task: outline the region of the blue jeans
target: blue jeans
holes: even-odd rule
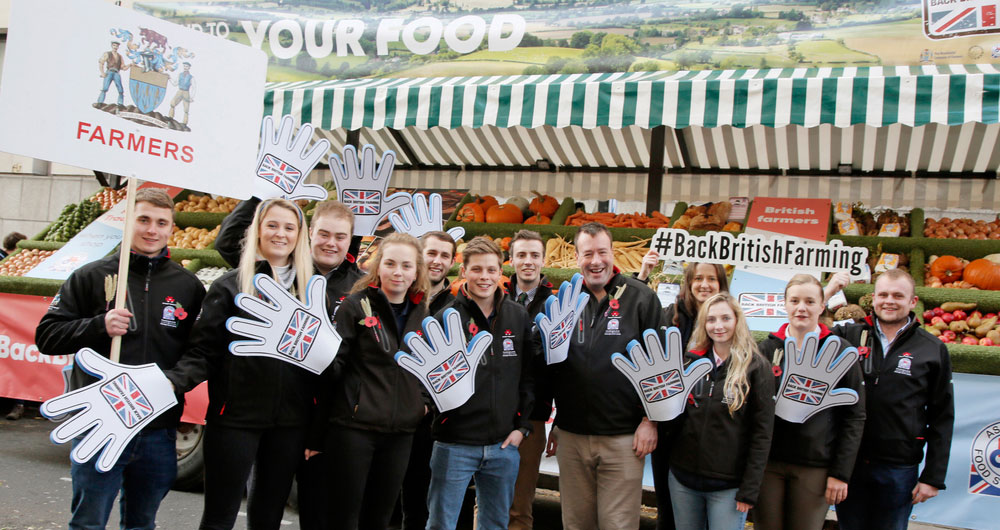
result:
[[[865,462],[858,460],[849,485],[847,499],[836,506],[837,517],[840,528],[844,530],[862,530],[867,529],[890,530],[906,530],[912,507],[912,491],[918,480],[918,465],[900,466],[871,462]]]
[[[154,530],[157,509],[169,490],[176,476],[176,429],[171,429],[143,430],[127,445],[115,466],[105,474],[95,470],[94,459],[84,464],[71,463],[71,471],[73,495],[71,503],[72,516],[68,526],[72,530],[104,530],[116,497],[121,491],[120,509],[121,529],[126,530]],[[74,447],[83,439],[78,437],[71,442]]]
[[[478,528],[482,530],[505,530],[508,525],[509,510],[513,500],[515,482],[517,477],[520,459],[518,448],[511,445],[501,449],[501,444],[482,446],[435,442],[431,457],[431,480],[428,496],[429,516],[427,530],[452,530],[456,528],[465,493],[471,478],[475,480],[478,511]]]
[[[668,478],[674,518],[677,528],[688,530],[742,530],[745,526],[747,514],[736,509],[736,488],[731,489],[707,492],[698,491],[687,487],[680,483],[671,471]]]
[[[118,91],[118,98],[117,103],[122,106],[124,101],[123,96],[123,88],[119,71],[112,71],[110,70],[106,72],[101,91],[98,99],[98,103],[103,103],[107,92],[113,81]]]

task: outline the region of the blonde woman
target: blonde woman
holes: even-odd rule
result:
[[[691,340],[691,350],[685,355],[691,361],[702,358],[713,360],[715,368],[693,389],[684,413],[673,428],[677,433],[671,448],[669,485],[676,527],[685,529],[742,530],[749,510],[756,502],[770,445],[774,418],[773,377],[766,361],[758,353],[742,312],[736,301],[729,293],[723,292],[708,298],[699,309]]]
[[[822,528],[830,505],[837,505],[849,495],[848,486],[864,428],[865,410],[863,377],[858,363],[854,363],[834,388],[854,389],[860,399],[855,404],[828,408],[812,416],[803,423],[792,423],[776,417],[773,443],[761,491],[760,508],[755,511],[755,525],[764,530],[800,529],[807,530]],[[825,306],[824,289],[813,275],[799,274],[792,277],[785,288],[785,307],[789,321],[759,345],[759,349],[772,363],[776,383],[781,380],[782,361],[790,354],[784,351],[786,337],[792,337],[801,346],[807,333],[816,332],[819,336],[818,352],[822,350],[832,332],[819,321]],[[852,345],[845,340],[841,341],[840,352]]]
[[[245,339],[227,331],[225,323],[231,317],[253,318],[235,305],[235,296],[240,293],[260,296],[252,282],[254,274],[267,274],[304,302],[306,284],[313,271],[304,216],[294,203],[280,198],[260,203],[247,233],[239,267],[225,274],[213,283],[206,297],[202,312],[192,332],[190,350],[167,375],[179,393],[186,392],[205,380],[209,381],[209,406],[206,414],[205,453],[205,499],[200,529],[231,529],[235,522],[250,472],[254,468],[254,486],[250,493],[247,510],[248,527],[258,529],[275,529],[279,527],[295,470],[304,451],[306,431],[311,418],[318,377],[303,369],[277,359],[231,355],[229,342]]]

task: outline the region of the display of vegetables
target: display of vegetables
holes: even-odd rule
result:
[[[862,203],[856,203],[848,207],[850,216],[837,214],[835,218],[839,220],[854,219],[857,233],[840,231],[845,235],[877,236],[890,234],[902,237],[909,237],[911,233],[909,215],[901,214],[891,209],[884,209],[876,214],[864,207]]]
[[[726,200],[702,205],[690,205],[684,213],[674,221],[672,228],[693,230],[738,231],[742,229],[739,223],[727,222],[729,216],[732,210],[732,204]]]
[[[222,213],[228,213],[233,211],[239,201],[236,199],[225,197],[214,198],[208,195],[197,195],[191,192],[185,200],[180,201],[175,204],[175,211],[180,212],[199,212]]]
[[[102,210],[110,210],[113,205],[126,198],[127,192],[127,188],[122,188],[118,190],[113,190],[107,187],[104,187],[92,197],[88,200],[99,203]]]
[[[641,213],[619,214],[605,212],[587,213],[579,211],[568,216],[565,225],[570,226],[581,226],[589,222],[597,222],[609,227],[640,228],[656,229],[670,226],[670,218],[655,210],[650,216]]]
[[[992,346],[1000,346],[1000,324],[997,313],[984,313],[976,309],[976,303],[948,302],[938,307],[927,310],[923,313],[924,329],[946,343],[959,343],[969,345]]]
[[[1000,290],[1000,254],[993,254],[971,261],[949,256],[931,256],[925,266],[924,284],[928,287],[957,288],[967,289]]]
[[[196,277],[204,284],[206,288],[210,286],[217,279],[227,272],[229,269],[222,267],[203,267],[195,273]]]
[[[59,216],[46,233],[43,240],[57,242],[66,242],[94,220],[101,215],[102,211],[99,203],[86,199],[79,203],[69,204],[65,206]]]
[[[191,249],[203,249],[207,248],[213,243],[219,232],[221,226],[215,227],[212,231],[202,228],[189,227],[182,229],[175,226],[173,232],[168,241],[168,247]]]
[[[0,262],[0,275],[5,276],[22,276],[54,253],[52,250],[23,249]]]
[[[612,243],[614,259],[614,265],[624,272],[636,272],[640,270],[643,257],[649,250],[650,239],[642,239],[630,242],[616,241]],[[575,246],[557,235],[546,242],[545,266],[555,268],[577,268]]]
[[[954,239],[972,239],[976,240],[995,239],[1000,239],[1000,219],[991,221],[975,220],[964,218],[952,219],[945,216],[937,220],[929,218],[925,220],[924,236],[931,238]]]

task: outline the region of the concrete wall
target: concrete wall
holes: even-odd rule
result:
[[[0,237],[14,231],[23,233],[29,237],[33,237],[55,219],[66,204],[78,202],[94,193],[101,188],[93,174],[88,176],[72,175],[22,175],[6,173],[0,173]]]

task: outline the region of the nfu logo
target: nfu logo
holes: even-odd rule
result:
[[[1000,497],[1000,420],[982,429],[976,436],[972,444],[970,457],[971,463],[969,493]]]

